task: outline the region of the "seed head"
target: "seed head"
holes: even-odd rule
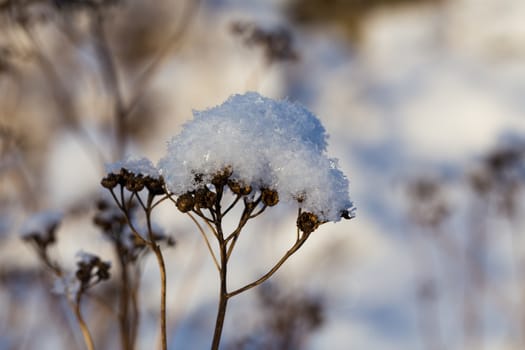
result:
[[[177,208],[183,213],[184,213],[188,212],[194,208],[195,202],[193,195],[189,193],[185,193],[178,197],[176,204]]]
[[[144,180],[145,185],[149,191],[152,195],[161,195],[165,193],[164,186],[164,182],[162,176],[158,179],[153,178],[149,176],[146,176]]]
[[[228,186],[233,193],[237,195],[247,195],[252,192],[252,188],[250,185],[246,185],[234,180],[228,180]]]
[[[224,168],[221,172],[219,172],[215,175],[214,176],[211,181],[213,185],[217,187],[221,187],[227,184],[228,180],[232,173],[231,167],[226,167],[228,168]]]
[[[304,212],[302,213],[301,213],[297,220],[297,227],[303,232],[307,234],[311,233],[317,229],[321,223],[320,222],[318,218],[315,214],[308,212]]]
[[[78,269],[76,272],[76,276],[79,281],[84,285],[88,284],[91,278],[91,268],[90,264],[87,264],[83,262],[78,264]]]
[[[272,207],[270,206],[275,206],[279,201],[279,196],[277,191],[269,189],[263,189],[262,192],[262,202],[266,205]]]
[[[105,188],[110,189],[114,189],[112,188],[116,187],[119,182],[119,176],[115,174],[111,173],[110,173],[104,177],[101,181],[101,185]]]
[[[142,175],[138,175],[130,174],[127,179],[126,184],[125,186],[128,191],[133,192],[139,192],[143,189],[145,185],[145,181]]]
[[[128,181],[133,175],[127,170],[123,168],[122,167],[118,176],[118,180],[120,185],[122,186],[126,186],[126,184]]]
[[[110,274],[109,270],[110,268],[110,264],[106,262],[100,261],[99,261],[96,263],[97,271],[96,273],[99,280],[106,280],[110,278]]]
[[[216,198],[216,194],[208,189],[207,187],[205,187],[198,189],[195,193],[195,202],[198,207],[205,208],[210,208],[215,204]]]

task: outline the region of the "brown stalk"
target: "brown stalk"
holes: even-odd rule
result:
[[[167,350],[166,313],[166,271],[164,259],[159,245],[155,242],[151,222],[151,208],[154,196],[150,193],[148,196],[147,205],[146,216],[148,231],[149,241],[149,246],[153,251],[157,259],[160,274],[161,282],[161,292],[160,313],[161,335],[161,347],[163,350]]]
[[[123,211],[125,217],[128,225],[139,242],[149,247],[155,254],[159,268],[161,283],[160,319],[161,343],[161,348],[165,350],[167,349],[166,314],[166,271],[164,259],[159,245],[155,242],[151,222],[151,215],[153,204],[154,195],[149,192],[147,202],[145,205],[137,193],[133,192],[132,196],[135,196],[144,210],[146,215],[148,234],[148,240],[144,239],[136,229],[132,221],[128,210],[131,197],[127,206],[125,204],[124,190],[122,186],[120,188],[120,202],[117,198],[112,188],[110,191],[119,208]]]
[[[130,297],[128,292],[129,290],[129,273],[126,262],[120,251],[122,248],[120,244],[117,244],[117,252],[118,260],[120,265],[120,269],[122,285],[120,292],[120,308],[119,312],[120,336],[123,349],[133,349],[130,345],[130,336],[132,336],[128,322],[129,318],[129,314],[128,310],[129,302]]]
[[[213,338],[211,346],[211,350],[218,350],[222,335],[228,302],[230,298],[241,293],[257,286],[269,279],[304,243],[311,234],[307,233],[299,234],[294,244],[274,266],[265,274],[257,280],[231,292],[228,292],[227,281],[228,262],[240,234],[247,222],[259,215],[268,207],[265,204],[254,213],[261,201],[261,195],[257,200],[253,201],[244,200],[244,209],[237,226],[234,231],[225,237],[222,225],[222,219],[233,207],[238,202],[239,197],[236,198],[233,203],[229,205],[225,211],[221,211],[221,202],[223,195],[224,185],[215,185],[216,193],[216,198],[213,207],[209,209],[212,220],[204,216],[199,209],[192,210],[207,223],[215,234],[217,240],[220,256],[220,262],[218,262],[207,239],[205,239],[209,250],[218,269],[220,282],[219,289],[219,296],[216,320]],[[190,216],[204,236],[202,227],[190,214]],[[170,198],[175,205],[177,203],[171,198]]]
[[[80,290],[77,294],[76,299],[74,305],[71,305],[78,323],[80,327],[86,347],[89,350],[94,350],[94,344],[92,338],[92,337],[86,324],[81,314],[80,304],[81,298],[81,292]]]

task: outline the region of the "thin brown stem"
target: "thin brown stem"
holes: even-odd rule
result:
[[[123,158],[127,133],[126,122],[126,112],[124,104],[123,96],[120,85],[120,81],[115,61],[110,49],[105,29],[104,15],[100,9],[96,8],[93,13],[93,17],[92,29],[95,40],[95,46],[103,71],[102,77],[105,82],[107,87],[113,96],[114,104],[114,113],[116,128],[116,139],[117,141],[115,159]]]
[[[223,238],[221,226],[219,221],[217,224],[217,229],[219,232],[219,241],[221,262],[220,271],[219,269],[220,282],[219,301],[214,334],[211,349],[214,350],[218,350],[222,333],[225,318],[226,314],[227,303],[229,298],[227,290],[227,265],[228,261],[227,254],[227,247],[226,242]]]
[[[42,72],[45,76],[47,80],[46,82],[56,106],[61,113],[58,114],[67,126],[79,132],[91,156],[93,150],[96,154],[96,163],[101,164],[105,163],[106,159],[104,154],[100,149],[97,143],[82,125],[79,120],[77,112],[70,94],[59,74],[55,64],[45,55],[45,51],[37,37],[34,33],[30,25],[26,24],[20,26],[27,39],[32,43],[35,49],[34,53]]]
[[[129,277],[127,265],[121,252],[123,248],[119,243],[116,248],[117,248],[117,254],[120,266],[121,281],[122,285],[120,292],[120,306],[119,314],[120,334],[122,346],[123,349],[130,349],[130,343],[129,336],[130,332],[129,321],[129,302],[130,298],[129,293]]]
[[[240,231],[238,234],[234,235],[232,240],[228,248],[227,253],[227,259],[229,260],[232,253],[237,240],[240,234]]]
[[[161,293],[160,312],[161,342],[163,350],[167,350],[167,339],[166,312],[166,271],[164,259],[159,245],[155,243],[151,222],[151,207],[153,200],[154,196],[150,193],[148,197],[146,215],[147,225],[148,227],[149,245],[153,251],[157,259],[158,264],[160,273],[161,283]]]
[[[267,207],[265,204],[259,211],[254,214],[250,215],[249,218],[250,219],[252,219],[258,216],[264,212],[264,211]]]
[[[245,201],[245,207],[242,214],[238,224],[234,231],[225,239],[227,242],[233,239],[236,240],[242,229],[250,218],[251,214],[256,207],[258,203],[258,201],[251,203]],[[234,248],[230,247],[230,251]]]
[[[199,6],[200,0],[188,0],[187,3],[186,8],[177,27],[167,41],[165,46],[162,47],[154,58],[150,62],[140,75],[136,82],[133,85],[137,87],[137,88],[130,100],[125,111],[125,115],[129,115],[139,103],[144,94],[144,91],[148,84],[170,52],[176,48],[176,46],[180,44],[185,33],[189,26],[190,22]]]
[[[237,195],[235,199],[225,211],[223,212],[223,216],[224,216],[235,206],[242,196],[241,195]]]
[[[141,244],[151,247],[151,246],[150,242],[144,239],[140,234],[135,227],[127,210],[123,210],[124,215],[126,219],[128,225],[132,232],[134,236]]]
[[[220,272],[220,268],[219,263],[215,254],[207,237],[207,236],[202,227],[194,217],[188,211],[188,215],[198,228],[198,229],[202,236],[213,260],[216,267],[219,272]]]
[[[245,291],[257,286],[261,284],[271,277],[286,261],[289,258],[301,247],[308,238],[310,234],[305,234],[299,239],[295,243],[284,255],[268,272],[261,277],[255,281],[244,286],[234,291],[227,294],[228,298],[232,297]]]
[[[157,201],[157,202],[152,205],[151,208],[152,210],[157,206],[167,199],[169,198],[167,194],[166,196],[165,196]]]
[[[215,219],[211,218],[209,218],[203,214],[201,210],[198,208],[191,210],[197,215],[209,223],[211,222],[215,222]]]
[[[78,292],[75,303],[72,306],[74,313],[78,323],[87,349],[90,350],[94,350],[94,344],[92,338],[92,337],[86,324],[81,314],[80,303],[81,297],[80,292]]]
[[[131,296],[131,310],[133,314],[130,329],[131,329],[130,342],[131,349],[135,349],[135,345],[138,332],[139,323],[140,317],[140,310],[138,306],[138,293],[140,286],[141,277],[141,273],[140,266],[137,266],[134,274],[135,278],[135,282],[130,292]]]

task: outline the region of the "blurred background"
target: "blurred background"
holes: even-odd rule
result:
[[[74,271],[79,249],[112,261],[112,275],[117,277],[119,268],[111,243],[94,223],[105,164],[129,155],[147,157],[155,163],[164,154],[167,141],[192,117],[192,111],[219,105],[231,94],[255,91],[272,98],[284,98],[304,104],[318,116],[330,135],[329,150],[351,182],[350,194],[358,209],[356,219],[322,226],[271,281],[230,301],[225,327],[223,349],[477,349],[524,349],[525,343],[524,187],[525,183],[525,1],[519,0],[159,0],[0,0],[0,349],[83,349],[82,339],[64,296],[52,294],[53,278],[20,235],[24,223],[34,213],[51,210],[64,213],[51,253],[64,269]],[[208,253],[192,222],[168,205],[158,208],[155,220],[177,243],[164,249],[168,271],[168,336],[170,349],[207,349],[212,339],[219,281]],[[287,250],[295,236],[294,209],[281,204],[250,224],[232,260],[230,285],[239,287],[261,275]],[[112,277],[83,301],[83,310],[98,349],[120,348],[116,316],[94,300],[115,303],[120,281]],[[140,318],[137,349],[151,349],[158,337],[158,271],[153,254],[141,261]]]

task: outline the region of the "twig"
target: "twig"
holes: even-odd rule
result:
[[[101,65],[104,70],[102,77],[113,96],[114,102],[114,116],[116,124],[116,141],[117,141],[115,158],[118,159],[122,158],[126,144],[127,129],[125,124],[127,115],[124,104],[123,95],[121,90],[120,81],[114,58],[110,50],[105,30],[104,15],[98,7],[94,7],[94,17],[92,20],[92,29],[95,39],[96,37],[95,45],[100,61]]]
[[[227,294],[227,297],[230,298],[234,296],[252,288],[259,285],[264,282],[272,276],[286,261],[290,257],[301,247],[308,238],[310,234],[305,234],[299,239],[295,243],[277,263],[265,274],[257,280],[242,287],[234,291]]]
[[[153,251],[157,259],[158,264],[160,273],[161,283],[161,293],[160,312],[161,334],[161,341],[163,350],[167,350],[166,313],[166,271],[164,259],[162,253],[158,244],[156,244],[153,233],[151,221],[151,207],[153,200],[154,196],[150,193],[148,196],[147,205],[146,216],[148,231],[149,241],[150,239],[149,245]]]
[[[237,195],[235,199],[225,211],[223,212],[223,216],[224,216],[235,206],[242,196],[241,195]]]
[[[227,265],[228,261],[227,254],[227,243],[224,239],[224,236],[222,230],[220,211],[220,207],[216,208],[218,213],[218,220],[216,223],[216,228],[217,228],[221,262],[219,271],[220,281],[219,301],[214,334],[212,342],[212,350],[218,350],[222,333],[226,313],[227,303],[229,298],[227,290]]]
[[[122,251],[122,247],[120,243],[116,243],[116,247],[118,259],[120,265],[122,286],[120,292],[120,308],[119,313],[120,333],[121,341],[123,349],[130,349],[130,341],[129,337],[130,333],[130,328],[128,323],[129,317],[128,306],[129,308],[129,299],[130,297],[128,293],[129,289],[129,276],[127,266],[123,256],[121,252]]]
[[[207,247],[211,255],[215,265],[218,271],[220,272],[220,268],[219,263],[215,254],[207,237],[207,236],[202,227],[194,217],[188,212],[187,214],[191,219],[197,226],[199,231],[204,239]]]
[[[181,41],[181,39],[184,35],[194,14],[198,8],[201,0],[187,0],[187,7],[181,18],[180,25],[175,29],[173,33],[167,41],[165,46],[161,48],[157,55],[144,70],[134,84],[137,88],[134,94],[131,98],[124,112],[126,116],[128,115],[133,111],[140,101],[143,95],[144,90],[152,78],[156,71],[161,65],[168,55]]]
[[[74,305],[71,305],[78,323],[80,327],[84,340],[87,349],[90,350],[94,350],[94,344],[91,335],[87,326],[81,314],[80,304],[81,300],[81,291],[79,291],[78,293],[77,291],[76,301],[75,299]]]

